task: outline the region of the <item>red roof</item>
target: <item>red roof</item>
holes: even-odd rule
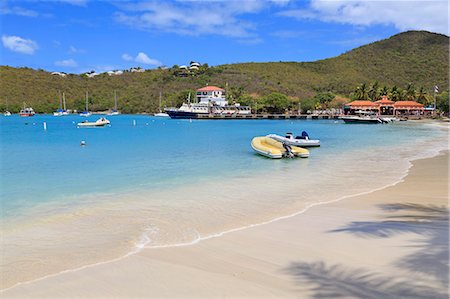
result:
[[[374,107],[378,107],[378,104],[367,100],[357,100],[352,102],[351,102],[346,105],[351,106],[361,106]]]
[[[424,106],[424,105],[414,101],[398,101],[394,103],[394,107],[398,108],[401,107],[406,107],[423,108]]]
[[[207,86],[202,88],[201,88],[197,90],[197,92],[201,92],[214,91],[223,91],[225,90],[216,86]]]
[[[394,101],[389,100],[387,96],[381,96],[383,97],[379,100],[375,102],[382,105],[385,104],[392,104],[390,105],[394,104]]]

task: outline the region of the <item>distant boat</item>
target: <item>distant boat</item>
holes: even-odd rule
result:
[[[94,122],[84,121],[77,124],[78,127],[102,127],[110,124],[110,121],[107,119],[103,117]]]
[[[116,91],[114,91],[114,109],[107,115],[119,115],[120,113],[117,109],[117,100]]]
[[[350,123],[369,124],[380,124],[384,122],[378,117],[374,116],[374,113],[370,112],[362,111],[356,111],[356,115],[351,115],[338,117],[346,123]]]
[[[33,109],[34,108],[29,107],[25,107],[26,106],[24,102],[24,106],[20,111],[19,114],[22,117],[30,117],[35,115],[35,113]]]
[[[85,117],[91,116],[91,114],[88,109],[88,91],[86,91],[86,108],[84,109],[87,109],[78,115]]]
[[[60,108],[53,113],[54,116],[65,116],[70,114],[66,111],[65,95],[63,92],[62,97],[61,99],[61,93],[59,94],[60,102]]]
[[[170,117],[169,114],[168,114],[164,112],[163,113],[161,108],[162,102],[162,94],[160,91],[159,96],[159,113],[154,114],[154,116],[159,117]]]
[[[11,116],[12,115],[10,111],[9,113],[8,107],[8,103],[6,99],[6,109],[4,113],[3,112],[4,116]]]

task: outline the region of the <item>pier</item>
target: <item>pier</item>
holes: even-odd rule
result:
[[[277,119],[275,120],[284,119],[338,119],[340,115],[330,115],[322,114],[324,115],[301,114],[297,114],[293,115],[287,114],[258,114],[240,115],[234,114],[226,115],[211,114],[207,115],[198,115],[196,119],[215,119],[219,120],[228,119],[232,120],[234,119],[238,120],[247,119],[251,120],[272,119]]]

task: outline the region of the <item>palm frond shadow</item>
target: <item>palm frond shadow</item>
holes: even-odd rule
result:
[[[361,222],[353,222],[342,228],[330,231],[331,232],[344,232],[351,233],[360,237],[374,237],[385,238],[402,233],[414,233],[426,237],[416,241],[413,246],[417,247],[418,251],[400,260],[397,265],[410,271],[423,273],[432,276],[443,285],[447,286],[449,282],[449,211],[446,206],[412,204],[408,203],[406,204],[388,204],[379,206],[382,211],[392,213],[389,215],[383,215],[383,219],[379,221]]]
[[[309,285],[313,285],[311,291],[313,291],[313,298],[397,298],[447,298],[447,295],[427,287],[416,284],[400,279],[393,277],[388,277],[373,273],[363,269],[347,269],[340,265],[335,265],[327,266],[324,262],[304,263],[299,262],[297,263],[292,263],[285,271],[301,282],[305,282]]]

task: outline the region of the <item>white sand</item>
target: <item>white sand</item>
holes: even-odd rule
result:
[[[190,246],[154,249],[147,249],[121,260],[61,274],[11,288],[0,294],[1,298],[20,297],[180,297],[184,298],[191,297],[249,297],[302,298],[315,296],[372,298],[410,296],[422,298],[447,298],[448,242],[448,188],[448,154],[434,158],[416,161],[405,181],[395,186],[366,195],[354,197],[334,203],[314,207],[302,214],[291,218],[231,233]],[[399,211],[387,211],[380,208],[381,204],[404,204]],[[352,230],[334,231],[348,227],[353,223]]]

